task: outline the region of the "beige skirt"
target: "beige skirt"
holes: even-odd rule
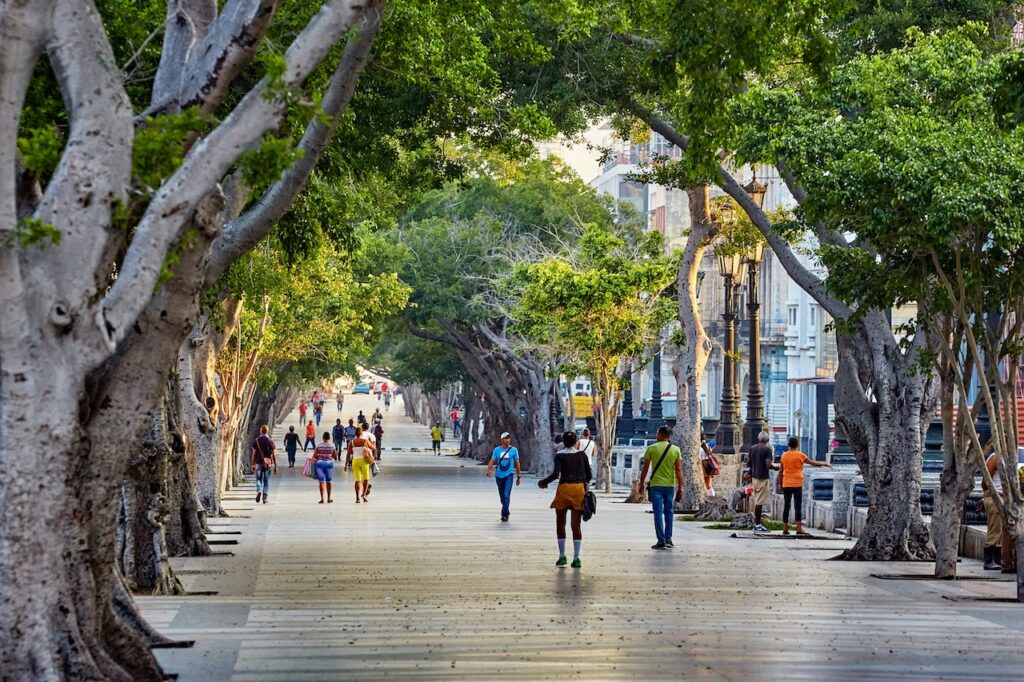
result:
[[[584,503],[585,487],[583,483],[560,483],[557,488],[555,496],[550,507],[557,510],[571,510],[582,511]]]

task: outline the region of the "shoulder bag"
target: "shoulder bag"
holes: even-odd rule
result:
[[[651,473],[651,477],[649,480],[653,480],[653,479],[668,453],[672,446],[670,440],[662,454]],[[647,489],[651,488],[650,487],[650,481],[646,485]]]

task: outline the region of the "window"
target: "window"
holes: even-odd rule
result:
[[[810,305],[809,308],[809,318],[810,328],[814,329],[816,322],[816,309],[814,305]]]
[[[788,310],[789,316],[789,326],[796,326],[797,322],[797,306],[791,305]]]

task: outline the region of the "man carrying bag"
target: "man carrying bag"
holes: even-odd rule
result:
[[[662,550],[674,547],[672,539],[674,510],[673,500],[682,500],[683,475],[681,461],[681,453],[678,447],[669,442],[670,432],[667,426],[661,426],[657,432],[657,442],[647,448],[638,481],[644,482],[653,460],[654,464],[648,488],[648,492],[653,506],[655,527],[657,542],[651,549]]]

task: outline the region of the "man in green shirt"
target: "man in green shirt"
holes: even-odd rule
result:
[[[652,472],[648,490],[653,507],[657,543],[651,549],[662,550],[674,547],[672,537],[674,509],[673,500],[681,500],[683,480],[680,449],[669,442],[670,432],[667,426],[661,426],[657,432],[657,442],[646,449],[639,479],[644,482],[650,469]]]
[[[432,447],[435,455],[440,457],[441,451],[441,443],[443,439],[443,433],[440,424],[436,423],[430,430],[432,441]]]

